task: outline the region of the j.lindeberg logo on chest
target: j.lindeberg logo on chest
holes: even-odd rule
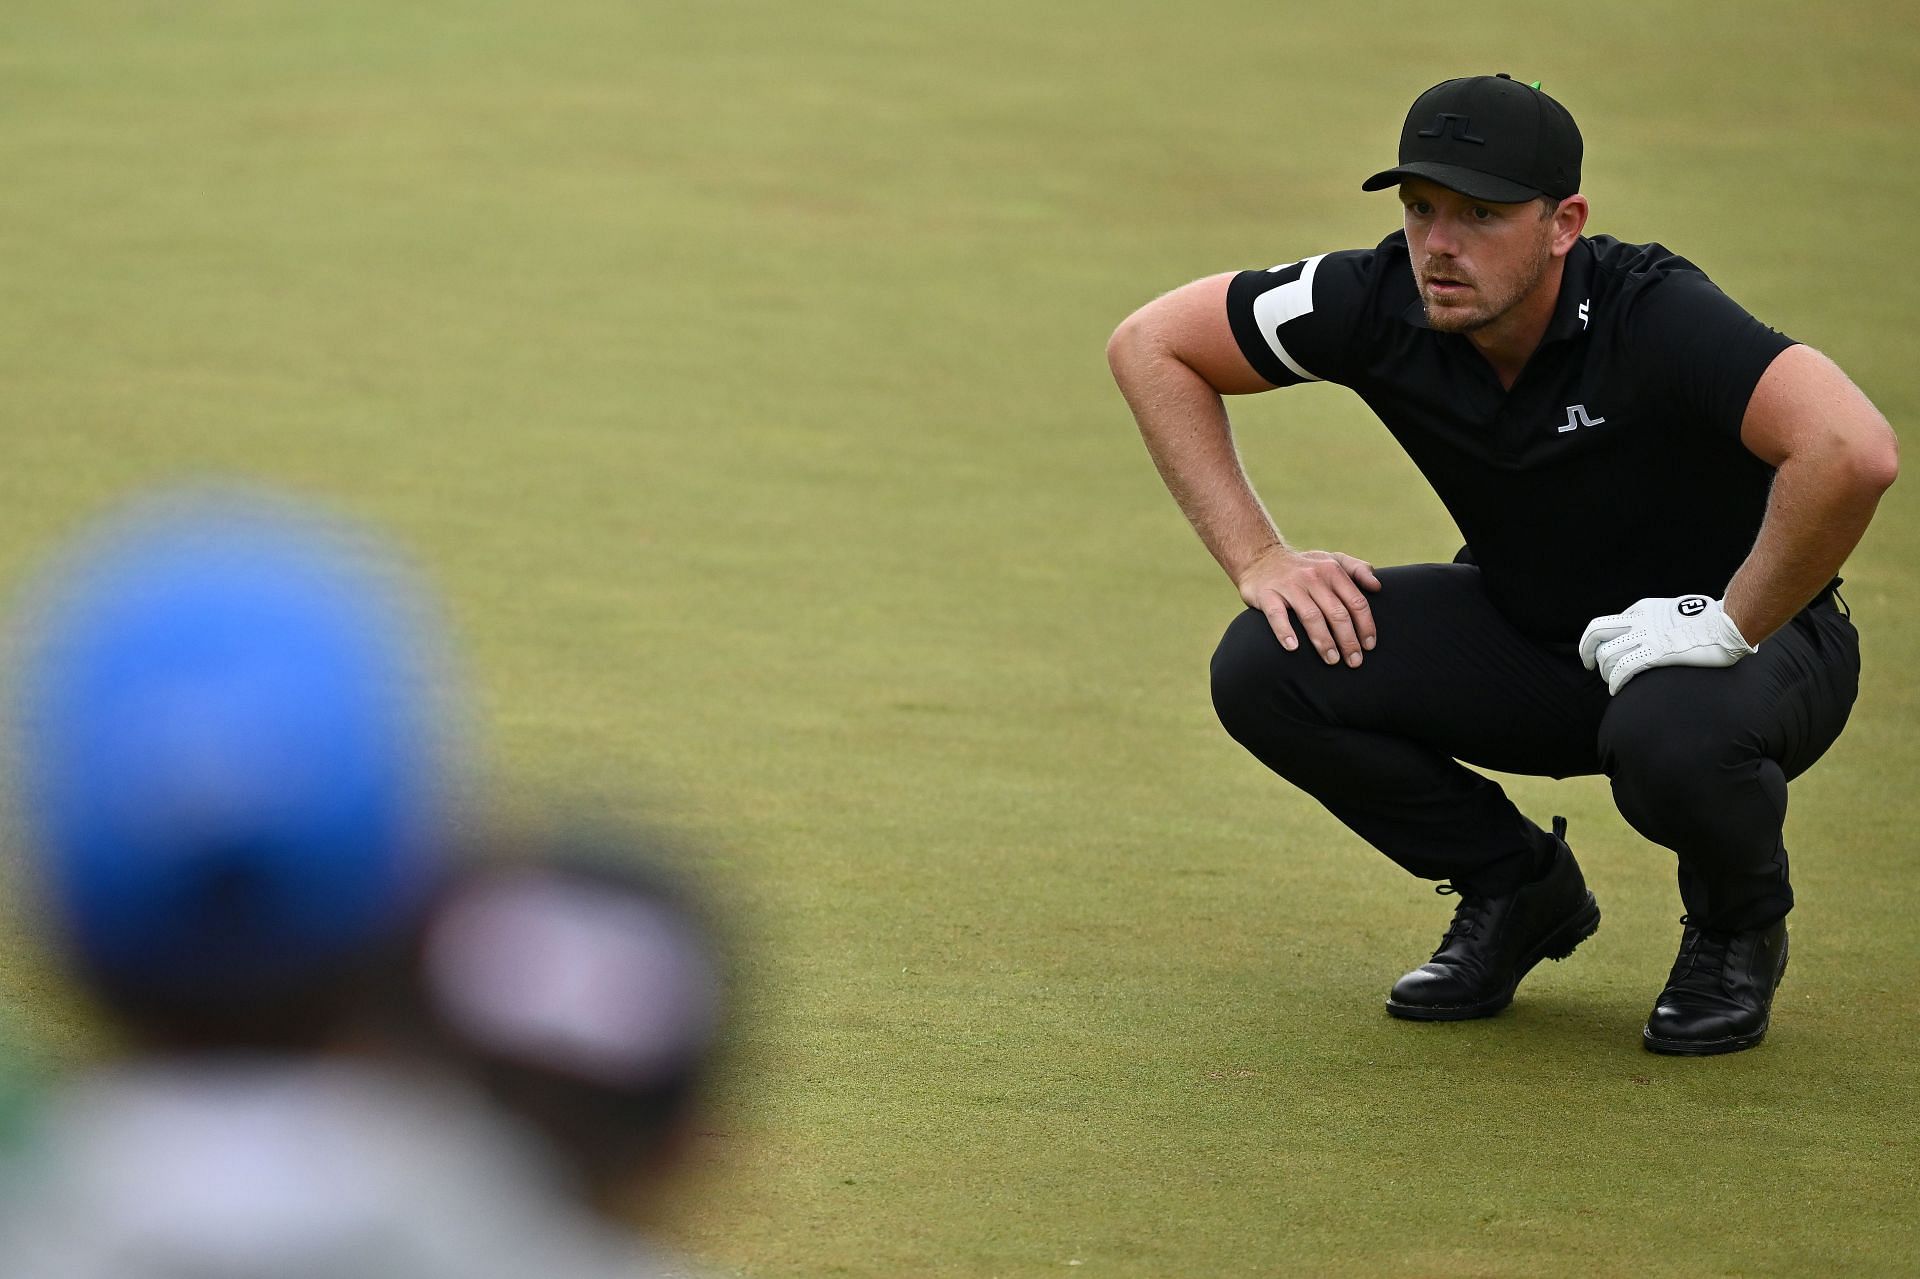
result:
[[[1557,433],[1569,433],[1583,426],[1590,427],[1606,423],[1606,417],[1590,417],[1586,408],[1582,403],[1567,407],[1566,412],[1567,416],[1565,424],[1557,427]]]

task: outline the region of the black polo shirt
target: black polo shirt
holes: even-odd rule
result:
[[[1541,344],[1509,391],[1466,337],[1428,329],[1402,232],[1371,250],[1342,251],[1235,277],[1226,304],[1237,343],[1256,371],[1279,386],[1324,379],[1354,389],[1394,435],[1451,512],[1498,608],[1524,632],[1546,641],[1576,641],[1589,621],[1646,597],[1702,593],[1720,597],[1754,541],[1765,510],[1772,472],[1738,438],[1747,403],[1763,371],[1793,341],[1755,320],[1690,263],[1656,244],[1625,244],[1608,237],[1582,238],[1568,255],[1556,311]]]

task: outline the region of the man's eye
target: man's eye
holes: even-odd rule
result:
[[[1474,206],[1471,211],[1473,218],[1478,221],[1490,221],[1494,216],[1493,212],[1489,209],[1483,206]]]
[[[1430,214],[1431,210],[1430,206],[1423,202],[1414,202],[1407,205],[1408,212],[1418,216],[1426,216]]]

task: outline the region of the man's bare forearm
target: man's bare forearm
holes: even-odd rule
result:
[[[1166,487],[1247,604],[1264,612],[1281,647],[1297,650],[1303,638],[1326,662],[1359,666],[1377,638],[1365,592],[1381,589],[1370,565],[1345,554],[1288,548],[1252,487],[1238,455],[1222,396],[1274,389],[1240,354],[1224,314],[1229,275],[1202,279],[1155,300],[1122,323],[1107,346],[1110,366]]]
[[[1222,397],[1199,374],[1165,350],[1156,350],[1149,335],[1128,335],[1123,330],[1109,347],[1109,363],[1161,478],[1204,544],[1235,584],[1262,553],[1284,543],[1271,518],[1254,491],[1238,455]]]
[[[1758,457],[1776,468],[1767,509],[1753,548],[1730,582],[1723,602],[1725,611],[1750,644],[1756,644],[1782,626],[1835,576],[1865,531],[1882,494],[1898,473],[1898,440],[1882,415],[1831,359],[1808,347],[1794,346],[1781,353],[1767,369],[1751,398],[1742,427],[1742,439]]]
[[[1775,474],[1764,522],[1752,550],[1728,586],[1724,602],[1726,612],[1749,643],[1757,644],[1787,622],[1831,581],[1863,535],[1892,476],[1877,464],[1859,464],[1845,454],[1831,459],[1788,460]]]

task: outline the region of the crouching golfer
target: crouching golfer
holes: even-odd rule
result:
[[[1683,931],[1678,958],[1643,1031],[1648,1049],[1692,1055],[1737,1051],[1760,1042],[1787,959],[1786,916],[1793,903],[1782,836],[1788,781],[1809,767],[1842,731],[1857,689],[1858,641],[1835,576],[1896,473],[1896,440],[1882,417],[1833,362],[1756,321],[1689,262],[1660,247],[1585,236],[1581,135],[1567,110],[1542,91],[1502,75],[1451,79],[1419,95],[1403,125],[1398,164],[1366,179],[1363,190],[1398,189],[1405,226],[1376,245],[1193,282],[1139,309],[1112,336],[1109,361],[1165,483],[1247,604],[1212,659],[1214,704],[1233,738],[1397,863],[1460,898],[1439,950],[1392,987],[1387,1010],[1403,1018],[1449,1021],[1495,1014],[1541,958],[1566,956],[1598,926],[1599,913],[1557,820],[1550,834],[1522,815],[1497,785],[1461,763],[1529,775],[1606,774],[1627,822],[1678,855]],[[1454,562],[1376,569],[1349,554],[1297,548],[1280,535],[1240,466],[1221,397],[1319,380],[1353,388],[1395,436],[1456,520],[1467,545]]]

